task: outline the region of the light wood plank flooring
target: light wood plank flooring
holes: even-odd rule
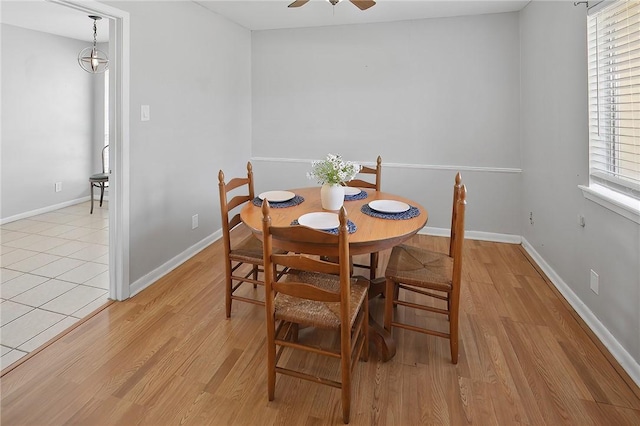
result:
[[[214,424],[289,424],[293,425],[342,424],[339,390],[283,376],[277,378],[275,402],[267,401],[264,313],[258,306],[234,302],[231,320],[225,319],[221,244],[220,240],[131,300],[113,304],[2,376],[1,424],[127,424]],[[519,246],[475,241],[465,242],[464,277],[461,300],[461,348],[459,364],[451,365],[447,340],[401,330],[393,331],[399,348],[396,357],[387,363],[379,362],[373,351],[369,361],[355,366],[351,424],[415,425],[419,424],[640,425],[640,390],[621,376],[556,293],[530,263]],[[292,354],[282,360],[309,370],[338,375],[338,363],[305,354]],[[415,236],[411,243],[445,251],[448,243],[446,238]],[[421,324],[438,321],[428,313],[407,313],[398,308],[407,319]],[[373,314],[381,321],[383,299],[371,303]],[[332,339],[304,330],[300,338]],[[380,260],[384,267],[388,252]]]

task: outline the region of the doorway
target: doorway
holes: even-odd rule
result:
[[[66,0],[49,0],[63,7],[69,7],[90,14],[98,15],[109,21],[109,137],[109,163],[110,169],[109,188],[109,298],[113,300],[125,300],[130,296],[129,281],[129,16],[128,12],[94,1]]]

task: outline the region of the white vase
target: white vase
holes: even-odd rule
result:
[[[344,202],[344,187],[340,185],[323,184],[321,188],[321,200],[322,208],[328,210],[339,210],[342,206]]]

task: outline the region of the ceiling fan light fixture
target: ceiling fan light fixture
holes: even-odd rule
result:
[[[375,0],[351,0],[349,1],[361,10],[365,10],[375,5],[376,4]],[[308,0],[296,0],[287,6],[290,8],[295,8],[300,7],[304,5],[310,1]],[[334,6],[343,0],[326,0]]]
[[[108,68],[109,59],[105,53],[97,48],[97,26],[96,21],[102,19],[100,16],[89,15],[89,18],[94,20],[93,29],[93,45],[81,50],[78,55],[78,63],[83,70],[92,74],[105,72]]]

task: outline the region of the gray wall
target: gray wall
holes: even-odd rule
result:
[[[252,32],[252,89],[253,123],[252,155],[260,160],[255,163],[257,188],[264,189],[316,185],[305,178],[308,162],[284,162],[273,159],[317,159],[338,152],[348,159],[373,162],[378,154],[383,157],[383,189],[409,196],[423,204],[431,212],[428,226],[448,228],[450,220],[450,200],[455,170],[465,166],[487,168],[479,171],[462,171],[469,190],[468,229],[519,235],[518,207],[520,178],[519,119],[519,32],[517,12],[480,16],[316,28],[258,31]],[[510,173],[495,172],[501,168],[517,169]]]
[[[640,226],[584,198],[577,185],[588,185],[588,163],[586,41],[586,13],[584,7],[574,7],[571,2],[531,2],[521,13],[521,38],[522,78],[521,141],[523,162],[522,209],[519,216],[523,235],[527,240],[636,361],[640,363]],[[600,275],[600,295],[594,294],[589,288],[590,268]],[[583,229],[577,223],[578,214],[585,215],[586,225]],[[533,212],[535,225],[530,225],[528,220],[529,212]]]
[[[218,170],[222,168],[231,176],[246,173],[245,166],[250,154],[251,119],[250,32],[191,2],[109,2],[115,7],[129,12],[131,25],[130,92],[131,119],[130,132],[130,281],[134,282],[221,228],[217,179]],[[150,105],[150,121],[140,122],[140,105]],[[191,216],[199,214],[199,228],[191,230]]]
[[[92,85],[92,76],[81,70],[77,63],[77,54],[87,43],[44,33],[1,24],[2,54],[2,69],[1,184],[1,204],[0,217],[5,218],[83,197],[88,194],[88,177],[91,172],[91,147],[93,118]],[[63,192],[54,192],[55,182],[63,182]]]

